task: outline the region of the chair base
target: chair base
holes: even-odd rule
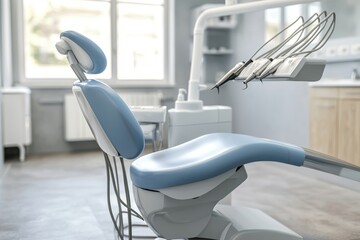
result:
[[[246,180],[247,176],[245,168],[241,167],[229,178],[213,189],[199,197],[185,200],[180,200],[171,198],[160,192],[142,189],[134,186],[134,195],[136,203],[146,222],[156,235],[168,239],[205,239],[228,240],[302,240],[302,237],[267,215],[261,211],[256,209],[217,204],[219,201],[233,191],[239,185]]]
[[[210,221],[204,231],[195,239],[199,240],[204,239],[235,240],[303,240],[303,238],[299,235],[258,209],[242,207],[236,207],[218,204],[215,208]],[[147,237],[142,238],[136,237],[133,239],[140,240],[148,240],[149,234]],[[155,240],[166,240],[163,238],[155,238]]]
[[[240,240],[304,240],[301,236],[296,233],[261,211],[257,209],[242,207],[235,207],[218,204],[215,208],[209,223],[202,233],[200,234],[198,238],[203,239]]]
[[[246,180],[247,176],[245,168],[241,167],[231,176],[212,190],[198,197],[187,199],[174,199],[160,192],[143,189],[133,186],[134,195],[135,201],[141,213],[149,227],[159,236],[168,239],[191,238],[195,238],[205,229],[212,217],[214,207],[216,206],[218,202],[234,190],[239,185]]]

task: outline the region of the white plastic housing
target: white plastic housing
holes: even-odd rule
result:
[[[183,109],[169,109],[169,119],[168,142],[169,147],[175,146],[193,139],[198,137],[209,133],[224,132],[231,132],[232,128],[232,108],[227,106],[204,106],[202,110],[195,110],[191,111]],[[184,100],[183,103],[187,103]]]

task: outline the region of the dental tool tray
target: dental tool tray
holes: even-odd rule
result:
[[[269,76],[262,80],[273,81],[305,81],[312,82],[320,80],[322,76],[326,64],[326,60],[322,59],[307,58],[303,58],[297,57],[299,58],[289,58],[284,61],[278,68],[274,74]],[[247,69],[251,69],[253,63],[251,63],[242,71],[247,73]],[[246,77],[242,74],[236,79],[240,80],[244,80]]]
[[[317,81],[321,79],[323,72],[325,68],[326,63],[327,62],[323,59],[301,58],[290,58],[285,60],[283,64],[281,64],[273,76],[268,79],[275,78],[289,78],[295,81]]]

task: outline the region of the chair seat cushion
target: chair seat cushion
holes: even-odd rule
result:
[[[227,133],[214,133],[205,135],[185,143],[165,150],[146,155],[134,161],[130,168],[130,173],[133,184],[140,188],[154,190],[187,184],[212,178],[230,170],[251,162],[260,161],[274,161],[298,166],[302,166],[306,154],[302,148],[292,145],[271,140],[244,135]]]

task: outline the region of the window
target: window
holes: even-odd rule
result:
[[[117,41],[118,49],[118,79],[145,79],[149,78],[154,79],[164,79],[164,35],[163,30],[164,16],[163,5],[140,5],[124,3],[120,3],[118,6],[118,43]]]
[[[265,41],[267,41],[277,34],[279,32],[280,32],[282,24],[281,23],[281,9],[279,8],[273,8],[265,11],[265,30],[266,28],[265,35]],[[280,39],[279,38],[275,38],[273,42],[274,44],[278,44],[280,43]]]
[[[280,8],[274,8],[265,10],[265,42],[271,38],[287,26],[294,22],[298,17],[303,16],[305,17],[305,19],[311,16],[315,13],[321,13],[321,4],[318,2],[313,2],[315,3],[293,5]],[[279,43],[285,39],[290,36],[291,33],[300,26],[300,21],[298,23],[289,28],[281,37],[278,37],[274,43]],[[295,38],[288,42],[291,43],[296,40]]]
[[[284,8],[284,27],[291,25],[295,20],[304,15],[303,12],[303,5],[292,5]],[[285,36],[284,37],[285,39],[291,36],[292,33],[301,26],[301,25],[300,21],[297,22],[285,32]],[[295,43],[295,42],[297,39],[298,38],[293,38],[287,43],[291,44]]]
[[[145,81],[150,84],[165,83],[168,78],[169,56],[167,49],[168,44],[167,17],[168,1],[161,0],[42,0],[17,0],[20,5],[16,6],[18,18],[22,24],[20,27],[18,48],[19,62],[22,66],[23,76],[19,76],[24,82],[53,79],[74,79],[75,75],[69,67],[66,58],[58,53],[54,46],[59,39],[59,35],[62,31],[69,30],[77,31],[87,36],[93,40],[103,49],[108,61],[108,66],[104,72],[96,76],[96,78],[115,83],[127,83],[134,84]]]

